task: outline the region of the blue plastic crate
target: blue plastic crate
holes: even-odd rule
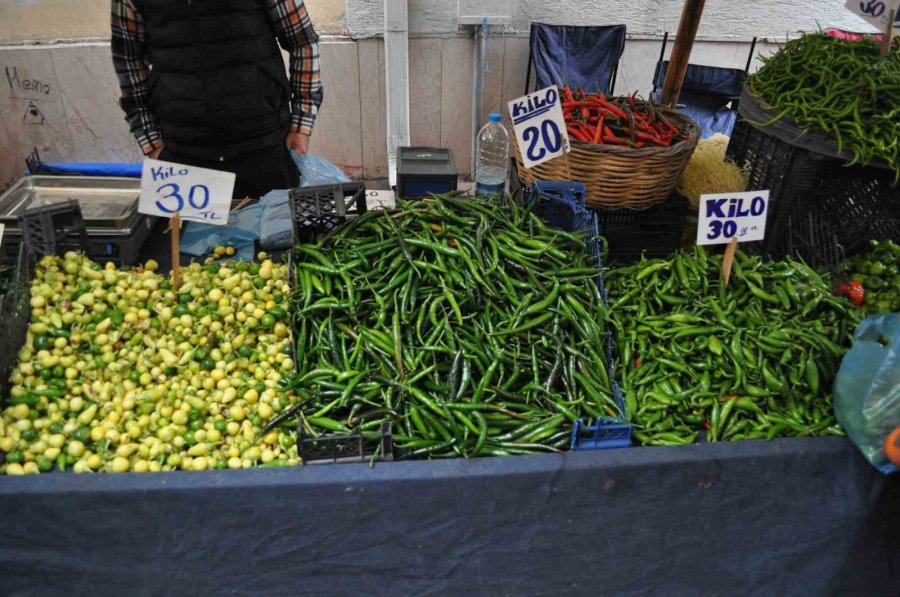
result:
[[[602,249],[597,216],[585,207],[584,198],[587,191],[582,183],[546,181],[535,181],[527,202],[541,218],[550,225],[571,232],[583,232],[586,236],[587,249],[596,262],[599,275],[595,278],[604,304],[608,304],[607,293],[602,275],[603,266]],[[571,450],[595,450],[626,447],[630,446],[632,426],[628,423],[623,396],[618,385],[612,381],[614,398],[624,418],[598,418],[593,425],[583,421],[577,421],[573,428],[570,446]],[[609,375],[612,380],[614,363],[612,359],[613,341],[609,331],[606,340]]]

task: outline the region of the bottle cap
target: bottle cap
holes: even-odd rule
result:
[[[496,112],[492,112],[489,116],[489,121],[492,122],[500,122],[501,120],[501,114],[500,114]]]

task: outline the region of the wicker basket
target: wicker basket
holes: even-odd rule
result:
[[[670,196],[689,160],[698,142],[699,128],[690,118],[671,109],[655,106],[656,110],[661,112],[677,126],[686,132],[687,138],[669,147],[652,147],[638,149],[613,145],[600,145],[578,141],[571,141],[571,153],[556,158],[530,169],[523,167],[520,149],[515,141],[517,171],[522,183],[529,187],[534,180],[573,181],[585,184],[587,191],[585,202],[590,207],[616,208],[621,207],[642,208],[665,202]]]

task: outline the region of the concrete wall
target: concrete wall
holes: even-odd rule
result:
[[[816,30],[821,25],[856,30],[871,30],[865,21],[851,14],[840,0],[746,0],[740,3],[733,0],[707,0],[699,32],[702,38],[719,40],[751,38],[755,36],[780,38],[800,30]],[[661,35],[666,29],[675,31],[683,5],[683,0],[556,0],[513,0],[513,22],[507,31],[528,33],[531,21],[564,24],[627,24],[629,33],[639,35]],[[445,34],[457,31],[457,0],[408,0],[411,33]],[[383,26],[383,0],[347,0],[347,27],[351,35],[361,37],[379,35]]]
[[[47,40],[79,38],[109,38],[109,26],[110,0],[0,0],[0,43],[28,40]],[[344,0],[306,0],[306,5],[320,33],[341,33],[343,24]]]

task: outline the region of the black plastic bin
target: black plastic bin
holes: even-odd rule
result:
[[[11,389],[10,375],[18,360],[19,352],[25,340],[26,332],[30,319],[30,291],[36,263],[36,255],[24,245],[20,243],[18,259],[10,276],[9,283],[5,284],[0,296],[0,347],[0,407],[4,406]]]
[[[823,153],[786,141],[783,134],[757,127],[742,119],[735,127],[727,152],[728,157],[748,174],[748,190],[770,190],[770,204],[765,240],[758,243],[749,243],[741,248],[775,259],[782,259],[789,255],[831,269],[839,255],[834,255],[834,245],[839,246],[842,253],[852,254],[865,247],[870,239],[900,239],[900,185],[894,185],[894,172],[881,165],[849,165],[843,158]]]
[[[644,209],[632,209],[628,208],[612,209],[592,208],[599,218],[600,232],[607,244],[606,262],[624,264],[639,260],[643,254],[649,258],[666,256],[680,249],[687,211],[688,200],[674,193],[667,202]]]

